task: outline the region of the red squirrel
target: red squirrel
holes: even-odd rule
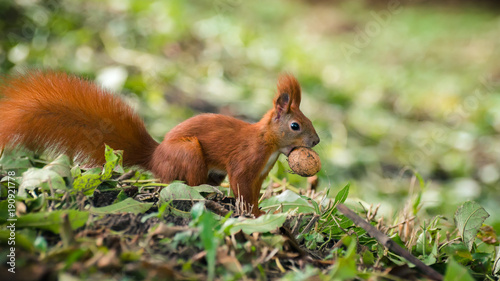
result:
[[[271,109],[257,123],[251,124],[232,117],[216,114],[200,114],[179,124],[166,134],[162,142],[158,143],[149,135],[141,118],[119,97],[86,80],[64,73],[49,71],[34,71],[26,74],[12,75],[4,78],[0,86],[0,148],[22,146],[34,151],[50,150],[68,154],[78,161],[101,166],[104,162],[104,144],[124,151],[123,162],[125,166],[138,166],[151,171],[164,183],[180,180],[191,186],[204,184],[219,185],[228,175],[230,186],[236,197],[242,199],[247,209],[257,216],[262,213],[258,208],[258,201],[262,183],[275,163],[280,153],[287,155],[296,147],[314,147],[320,140],[310,120],[300,111],[301,91],[298,81],[292,75],[282,75],[277,84],[278,90]]]

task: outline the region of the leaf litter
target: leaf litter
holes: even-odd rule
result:
[[[120,153],[113,158],[107,147],[106,154],[112,163],[104,166],[104,171],[71,169],[72,180],[68,178],[70,167],[56,169],[57,177],[78,185],[52,186],[53,170],[32,172],[41,182],[24,189],[25,195],[16,199],[19,207],[16,256],[20,269],[17,280],[100,279],[163,280],[290,280],[314,278],[318,280],[344,280],[378,278],[414,280],[451,280],[456,277],[450,272],[460,270],[463,280],[479,276],[494,278],[499,274],[499,254],[487,255],[488,251],[499,245],[493,229],[483,224],[488,214],[477,203],[467,202],[458,209],[455,220],[460,232],[442,232],[439,218],[424,224],[422,229],[415,229],[419,219],[414,214],[390,225],[377,215],[378,207],[364,206],[360,209],[348,201],[349,183],[331,197],[329,192],[317,192],[310,186],[306,192],[282,181],[270,183],[260,207],[268,213],[256,219],[238,212],[238,202],[224,195],[224,191],[207,186],[190,187],[178,182],[167,185],[157,184],[135,172],[126,173],[127,180],[120,167]],[[5,224],[6,214],[0,213],[0,223]],[[22,187],[26,178],[18,178],[18,187]],[[414,202],[408,202],[409,210],[415,210]],[[481,242],[491,248],[482,249]],[[0,239],[5,236],[6,232],[0,232]],[[6,200],[0,202],[3,210]]]

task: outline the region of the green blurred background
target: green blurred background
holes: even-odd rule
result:
[[[492,216],[487,222],[500,230],[500,95],[500,20],[498,6],[470,1],[453,1],[439,4],[415,1],[251,1],[233,0],[187,1],[96,0],[76,1],[0,0],[0,71],[6,73],[34,68],[63,70],[92,79],[124,95],[146,120],[149,130],[157,140],[180,121],[201,112],[220,112],[256,122],[270,107],[279,73],[290,72],[296,75],[303,87],[303,112],[313,121],[322,140],[316,150],[322,158],[321,189],[330,188],[334,195],[347,181],[352,183],[350,198],[381,206],[381,214],[392,216],[404,207],[407,201],[422,192],[422,208],[419,214],[426,219],[440,214],[450,219],[458,205],[467,200],[479,201]],[[305,180],[289,175],[291,181],[298,186],[305,186]],[[421,174],[426,183],[424,188],[414,178],[415,171]]]

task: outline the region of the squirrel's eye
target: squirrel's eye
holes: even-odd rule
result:
[[[290,125],[291,129],[295,131],[298,131],[300,128],[299,124],[296,122],[292,122]]]

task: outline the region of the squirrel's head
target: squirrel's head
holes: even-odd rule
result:
[[[307,147],[313,147],[318,144],[320,140],[310,120],[301,112],[299,108],[301,100],[301,91],[300,86],[296,78],[291,75],[281,75],[277,84],[278,91],[274,101],[273,117],[271,121],[277,132],[278,143],[280,152],[288,156],[293,149],[300,146]]]

